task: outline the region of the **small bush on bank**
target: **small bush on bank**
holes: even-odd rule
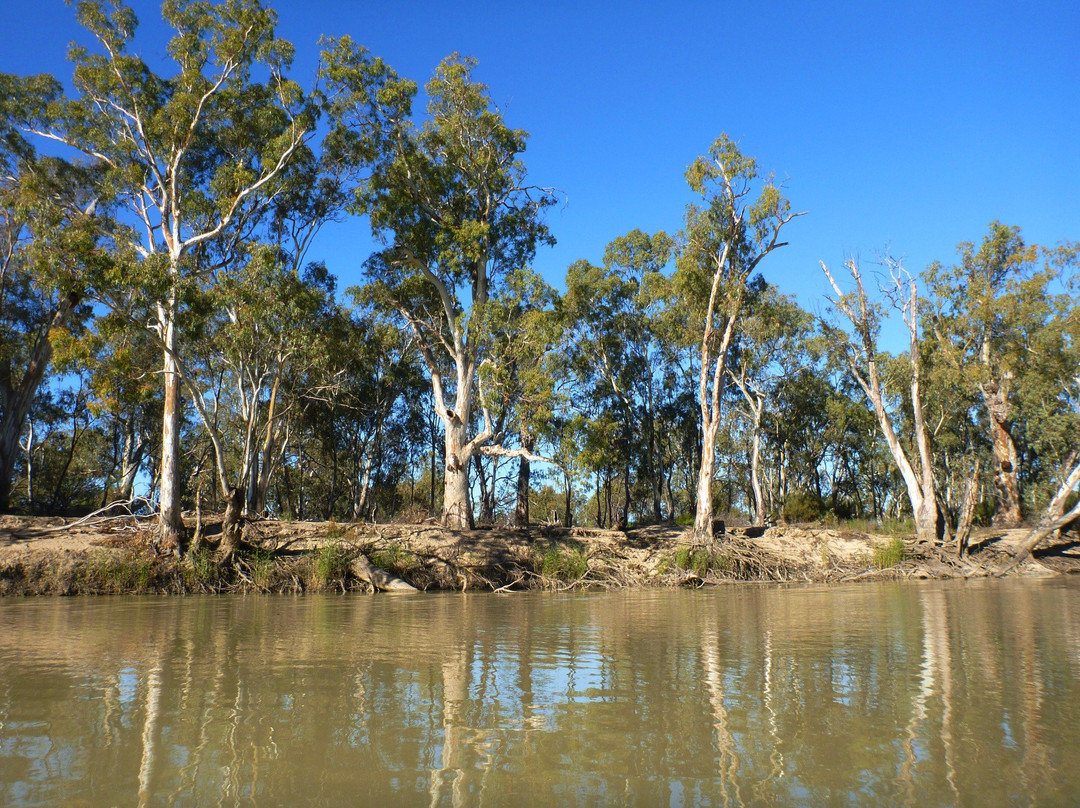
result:
[[[900,537],[896,537],[887,543],[875,546],[873,552],[873,562],[876,567],[880,569],[885,569],[893,567],[899,564],[904,558],[905,552],[904,541]]]
[[[676,550],[674,558],[674,567],[685,572],[691,572],[698,577],[704,579],[714,572],[721,573],[730,569],[732,565],[732,559],[724,554],[704,548],[681,547]]]
[[[81,569],[76,579],[76,586],[79,591],[122,593],[143,593],[149,590],[154,576],[153,563],[150,558],[135,556],[122,556],[104,553],[92,557]]]
[[[348,572],[348,549],[338,543],[332,543],[321,546],[314,554],[312,560],[312,582],[317,587],[324,587],[332,583],[344,580]]]
[[[543,549],[539,563],[540,570],[543,575],[566,582],[576,581],[584,577],[588,570],[587,556],[583,547],[576,542],[562,545],[554,542]]]
[[[392,543],[384,548],[367,553],[368,557],[372,564],[399,578],[408,579],[409,573],[420,566],[420,560],[415,554],[400,544]]]
[[[204,547],[187,555],[181,565],[181,577],[186,588],[190,591],[214,591],[220,586],[220,570],[214,557],[214,551],[210,548]]]
[[[825,504],[821,497],[806,491],[795,491],[788,495],[782,509],[782,517],[784,521],[791,523],[811,522],[821,519],[826,511]]]

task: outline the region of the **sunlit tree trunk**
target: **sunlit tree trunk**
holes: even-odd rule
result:
[[[184,551],[181,503],[181,483],[179,474],[181,417],[180,380],[176,359],[177,343],[173,309],[174,301],[159,307],[159,319],[164,347],[163,373],[164,399],[162,430],[162,444],[159,481],[160,486],[159,519],[162,546],[182,555]]]

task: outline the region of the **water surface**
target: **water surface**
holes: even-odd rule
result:
[[[1053,580],[785,588],[752,587],[573,594],[32,599],[0,601],[0,806],[571,805],[1080,805],[1080,582]]]

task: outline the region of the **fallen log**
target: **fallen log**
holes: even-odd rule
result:
[[[410,584],[402,579],[389,573],[373,564],[362,552],[350,562],[350,569],[356,577],[368,583],[377,590],[387,592],[414,592],[419,591]]]

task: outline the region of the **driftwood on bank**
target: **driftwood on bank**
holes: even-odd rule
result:
[[[414,586],[399,578],[372,564],[365,554],[359,553],[350,563],[350,569],[357,578],[366,582],[378,591],[391,592],[414,592],[418,591]]]

